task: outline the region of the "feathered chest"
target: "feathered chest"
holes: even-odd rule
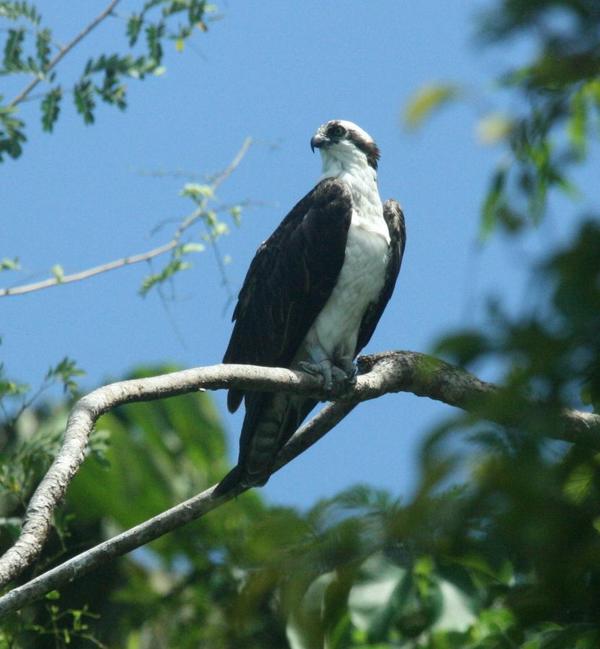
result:
[[[336,284],[328,301],[314,323],[309,336],[323,348],[328,355],[353,356],[361,323],[365,313],[370,304],[377,301],[384,285],[389,257],[389,232],[383,216],[382,206],[377,192],[375,197],[362,192],[356,200],[353,193],[353,211],[346,244],[344,261]]]

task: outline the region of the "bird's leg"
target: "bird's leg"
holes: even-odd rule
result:
[[[304,347],[305,357],[309,359],[298,362],[299,369],[314,376],[321,376],[323,380],[325,391],[330,392],[333,387],[333,373],[334,367],[332,362],[328,357],[327,353],[319,343],[314,342]]]
[[[324,359],[318,362],[304,361],[298,363],[298,368],[309,374],[316,376],[321,376],[323,379],[324,387],[327,392],[331,391],[333,387],[333,370],[339,368],[335,368],[329,359]]]
[[[298,364],[299,369],[313,375],[320,376],[323,378],[324,386],[325,390],[335,396],[340,395],[356,382],[357,369],[351,356],[336,357],[335,362],[328,358],[324,350],[319,346],[314,346],[308,350],[311,361],[300,361]]]
[[[341,356],[336,358],[336,366],[344,373],[343,386],[344,388],[353,387],[356,383],[356,378],[358,374],[358,368],[352,356]]]

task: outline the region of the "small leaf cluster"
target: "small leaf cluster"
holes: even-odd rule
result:
[[[596,2],[569,1],[561,3],[561,20],[556,20],[556,5],[547,1],[505,0],[489,10],[482,20],[480,35],[484,40],[505,42],[524,32],[530,33],[537,40],[535,52],[528,63],[503,75],[500,85],[508,91],[521,96],[526,109],[513,117],[503,139],[510,152],[493,176],[483,209],[482,234],[487,236],[497,225],[511,233],[530,223],[537,224],[547,211],[550,192],[556,190],[571,196],[578,194],[569,176],[573,166],[584,161],[589,149],[588,143],[600,133],[600,54],[600,16]]]
[[[206,15],[215,9],[204,0],[147,0],[139,11],[132,14],[126,21],[126,37],[130,53],[104,53],[87,60],[80,75],[71,88],[65,88],[59,80],[56,64],[59,56],[65,53],[64,46],[55,45],[52,27],[43,25],[42,17],[33,4],[25,2],[0,2],[0,19],[10,20],[16,24],[7,30],[3,46],[3,56],[0,75],[25,75],[46,85],[40,102],[42,127],[47,133],[52,131],[59,117],[64,97],[72,93],[75,108],[86,124],[94,123],[98,101],[124,109],[127,105],[127,82],[132,79],[144,79],[149,75],[160,76],[165,70],[163,63],[165,41],[173,41],[180,51],[186,39],[190,38],[196,28],[207,31]],[[5,104],[0,96],[0,162],[7,155],[12,158],[20,157],[26,139],[24,122],[17,117],[18,104],[26,98],[26,93]]]
[[[15,646],[14,637],[35,637],[39,647],[45,646],[60,647],[83,646],[104,648],[105,646],[96,638],[91,630],[91,623],[99,617],[93,613],[87,605],[80,608],[71,608],[65,609],[60,606],[60,593],[55,590],[46,595],[43,605],[46,613],[44,620],[31,619],[11,621],[0,630],[0,649],[10,649]]]
[[[58,451],[65,421],[52,421],[51,425],[40,424],[35,426],[27,414],[33,405],[50,387],[61,386],[64,394],[68,394],[70,400],[77,395],[77,384],[75,378],[84,374],[72,359],[66,357],[48,370],[42,382],[35,391],[30,386],[9,378],[6,374],[4,364],[0,364],[0,479],[0,499],[16,503],[18,507],[23,507],[32,493],[41,472],[46,470]],[[98,436],[98,444],[94,442],[93,453],[102,453],[102,438]]]
[[[509,94],[515,107],[512,113],[496,110],[487,111],[477,124],[477,135],[483,144],[503,146],[504,151],[490,180],[481,209],[481,237],[485,239],[497,228],[513,235],[527,226],[538,224],[547,213],[550,196],[556,191],[574,199],[580,193],[571,178],[572,170],[587,158],[592,140],[597,140],[600,128],[600,18],[596,1],[567,0],[560,3],[560,20],[557,19],[557,4],[546,0],[499,0],[480,18],[479,38],[487,44],[491,41],[504,44],[525,32],[535,38],[537,47],[528,62],[503,74],[497,81],[502,94]],[[434,112],[456,101],[470,102],[479,113],[481,104],[492,103],[495,99],[457,84],[441,82],[427,85],[416,93],[405,109],[404,122],[414,129]]]
[[[218,239],[229,232],[229,226],[219,216],[220,211],[226,211],[235,225],[239,225],[241,221],[242,209],[241,205],[227,206],[218,205],[216,193],[216,184],[186,183],[180,191],[181,196],[190,200],[194,205],[194,211],[182,220],[175,234],[175,240],[177,244],[173,249],[169,259],[161,269],[146,276],[142,282],[139,292],[142,296],[146,296],[153,288],[159,288],[174,277],[178,273],[192,267],[191,255],[203,252],[207,245],[216,245]],[[191,240],[189,236],[193,226],[202,226],[202,231],[197,237],[200,241]],[[188,236],[188,240],[183,241],[184,236]]]

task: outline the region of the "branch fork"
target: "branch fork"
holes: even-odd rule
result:
[[[0,559],[0,585],[5,585],[34,563],[41,551],[50,532],[53,513],[65,494],[69,484],[85,458],[89,437],[98,418],[113,408],[127,403],[159,399],[197,391],[236,388],[245,390],[274,391],[310,396],[323,400],[329,399],[321,378],[288,369],[245,365],[225,364],[185,370],[153,377],[117,382],[96,389],[79,400],[71,411],[61,449],[31,499],[19,539]],[[328,404],[296,432],[280,452],[273,471],[278,470],[308,448],[335,426],[360,402],[394,392],[407,392],[434,399],[470,412],[477,411],[483,400],[499,393],[501,388],[432,356],[410,351],[394,351],[359,357],[360,373],[355,384],[335,401]],[[196,496],[84,552],[0,597],[0,616],[25,605],[109,560],[122,555],[200,517],[243,492],[244,488],[238,486],[225,493],[215,493],[215,485]],[[556,438],[600,449],[600,415],[565,409],[559,415],[560,426],[551,434]],[[515,425],[519,422],[508,421],[499,414],[493,419],[503,425]]]

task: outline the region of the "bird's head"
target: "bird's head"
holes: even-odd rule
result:
[[[330,120],[319,127],[311,140],[312,151],[316,148],[320,149],[324,167],[326,170],[331,164],[344,166],[348,164],[366,164],[376,171],[379,157],[379,150],[372,137],[357,125],[352,122],[344,120]]]

